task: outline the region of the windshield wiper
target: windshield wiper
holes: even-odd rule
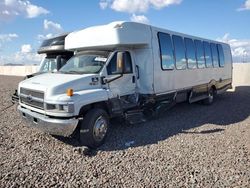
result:
[[[82,73],[78,71],[74,71],[73,70],[69,71],[60,71],[60,73],[67,74],[82,74]]]

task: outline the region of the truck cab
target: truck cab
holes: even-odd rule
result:
[[[64,50],[65,38],[68,34],[69,33],[65,33],[49,39],[44,40],[41,45],[37,52],[39,54],[45,55],[45,56],[41,62],[38,69],[36,73],[30,74],[25,76],[25,79],[27,79],[38,75],[41,74],[49,72],[55,72],[59,70],[62,66],[66,64],[67,60],[71,58],[73,56],[73,52],[71,51]],[[18,102],[19,98],[16,89],[14,93],[12,96],[12,102],[14,103]]]
[[[19,88],[20,104],[18,108],[24,118],[33,124],[46,132],[56,135],[69,136],[73,133],[77,126],[80,127],[79,136],[81,144],[94,148],[100,146],[104,141],[107,134],[110,118],[123,115],[124,111],[133,108],[137,106],[136,83],[136,77],[135,72],[136,68],[129,51],[125,50],[104,51],[104,50],[93,51],[87,50],[75,54],[59,71],[52,73],[48,73],[42,74],[24,81],[19,84]]]
[[[66,64],[67,60],[68,60],[73,56],[73,52],[71,51],[64,50],[65,38],[69,33],[65,33],[63,34],[62,34],[52,38],[44,40],[41,45],[37,52],[39,54],[44,54],[45,56],[41,62],[38,69],[38,72],[30,75],[27,75],[27,78],[29,78],[36,75],[48,72],[58,71],[62,66]]]

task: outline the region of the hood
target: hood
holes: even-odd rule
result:
[[[71,87],[74,91],[78,91],[87,89],[91,89],[100,88],[100,86],[99,75],[95,74],[71,74],[51,73],[46,73],[31,78],[23,81],[19,84],[19,88],[22,87],[33,90],[41,91],[45,92],[45,96],[50,96],[62,94],[65,94],[67,89]],[[93,77],[96,82],[93,82]]]

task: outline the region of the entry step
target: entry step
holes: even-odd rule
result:
[[[146,122],[146,118],[145,115],[144,115],[142,110],[133,110],[131,111],[127,111],[125,114],[125,118],[130,124],[134,124]]]

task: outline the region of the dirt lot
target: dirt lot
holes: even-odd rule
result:
[[[199,104],[190,104],[183,103],[177,105],[166,113],[165,117],[142,124],[130,126],[114,123],[111,131],[106,142],[102,147],[86,156],[78,152],[75,146],[77,143],[74,139],[56,138],[27,126],[21,119],[16,110],[16,105],[6,109],[10,104],[10,95],[16,87],[21,78],[17,77],[0,76],[0,179],[0,187],[80,187],[115,187],[215,187],[249,187],[250,181],[250,86],[237,86],[234,92],[228,92],[217,97],[214,104],[210,106],[206,106]]]

